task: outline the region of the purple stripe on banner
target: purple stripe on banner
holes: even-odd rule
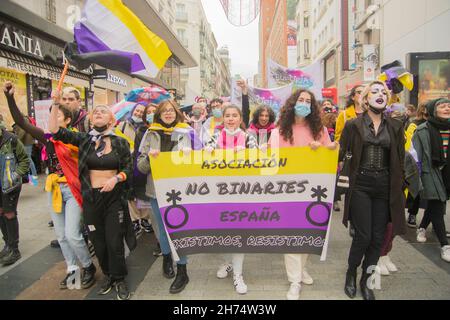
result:
[[[183,206],[179,205],[166,207],[161,208],[162,217],[169,233],[192,230],[213,229],[306,229],[327,230],[328,221],[330,216],[331,204],[322,202],[284,202],[280,203],[225,203],[203,204],[188,204]]]
[[[79,52],[82,54],[96,52],[107,52],[110,54],[112,53],[122,58],[126,58],[130,60],[130,68],[129,72],[132,73],[140,71],[145,69],[145,66],[140,57],[139,54],[111,49],[95,34],[86,26],[82,23],[78,23],[74,29],[74,36],[77,43]]]

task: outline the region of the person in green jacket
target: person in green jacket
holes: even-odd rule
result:
[[[19,225],[17,215],[17,205],[21,190],[22,177],[28,173],[30,161],[22,143],[16,136],[2,128],[0,130],[0,183],[2,192],[0,198],[0,226],[5,244],[3,249],[0,253],[0,265],[5,266],[12,265],[22,257],[18,248],[19,240]]]
[[[426,228],[431,222],[441,246],[441,257],[445,262],[450,262],[450,246],[446,237],[446,231],[444,219],[444,215],[446,211],[446,203],[449,198],[450,192],[450,156],[449,151],[450,123],[450,100],[444,98],[430,101],[426,105],[428,116],[427,122],[418,126],[412,140],[421,166],[421,180],[423,185],[423,189],[420,196],[428,202],[427,208],[421,223],[417,231],[417,240],[420,242],[426,242]]]

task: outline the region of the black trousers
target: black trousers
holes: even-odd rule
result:
[[[110,276],[115,280],[122,280],[127,274],[127,269],[125,259],[124,237],[125,233],[125,214],[128,214],[123,205],[121,198],[122,188],[117,185],[111,192],[101,193],[99,189],[92,189],[93,201],[83,201],[83,212],[84,222],[89,230],[89,237],[94,246],[95,252],[102,270],[104,274]]]
[[[18,250],[19,240],[19,222],[17,216],[17,207],[19,198],[21,191],[21,187],[7,194],[1,193],[0,196],[0,227],[2,235],[5,245],[11,249]],[[4,213],[14,213],[14,216],[9,218]]]
[[[365,272],[371,273],[375,270],[369,270],[369,267],[377,265],[380,255],[386,228],[389,221],[389,173],[368,173],[361,170],[357,176],[355,187],[350,200],[350,217],[352,225],[354,226],[355,232],[349,254],[348,263],[350,269],[357,269],[365,258],[362,267]]]
[[[442,202],[438,200],[428,200],[428,205],[426,210],[425,210],[423,218],[419,228],[423,228],[426,229],[431,222],[435,232],[442,247],[443,246],[448,245],[448,241],[446,237],[446,229],[445,224],[444,217],[446,210],[446,202]]]

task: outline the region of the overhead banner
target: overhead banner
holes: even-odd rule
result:
[[[277,116],[281,108],[292,93],[292,84],[289,84],[282,87],[270,89],[256,88],[249,86],[248,89],[248,94],[251,114],[258,106],[265,105],[270,106],[274,111]],[[232,79],[232,90],[231,103],[236,104],[234,105],[242,106],[242,94],[241,90],[237,85],[236,80]]]
[[[284,86],[292,83],[292,90],[294,91],[300,88],[308,89],[314,93],[316,99],[322,99],[321,91],[323,87],[323,75],[322,68],[320,63],[315,63],[307,67],[300,69],[293,69],[287,68],[269,59],[268,62],[268,84],[270,88]]]
[[[304,253],[320,255],[325,259],[327,238],[334,195],[337,159],[337,152],[323,148],[313,151],[308,147],[272,149],[263,154],[253,150],[248,150],[237,153],[220,150],[211,155],[200,151],[196,151],[187,156],[177,152],[163,152],[156,158],[150,158],[151,166],[159,207],[168,235],[178,255],[205,253]]]

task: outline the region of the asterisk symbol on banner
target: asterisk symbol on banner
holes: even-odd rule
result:
[[[313,198],[317,198],[318,202],[321,202],[322,198],[326,199],[327,197],[326,192],[328,191],[327,188],[322,188],[321,186],[317,186],[317,188],[313,188],[310,190],[314,193],[310,196]]]
[[[180,191],[176,192],[173,188],[172,191],[169,193],[168,191],[166,194],[168,197],[167,202],[173,202],[174,205],[176,205],[177,201],[181,201],[182,200],[179,196],[181,195],[181,193]]]

